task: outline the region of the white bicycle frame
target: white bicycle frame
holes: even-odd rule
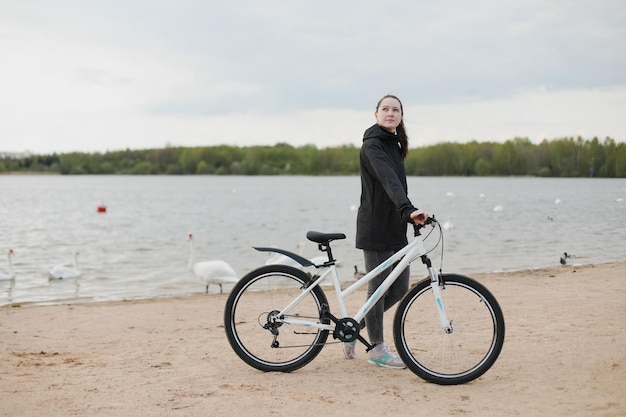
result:
[[[418,235],[402,249],[390,257],[347,288],[342,290],[336,266],[331,264],[324,273],[315,280],[315,282],[303,289],[302,293],[276,315],[277,321],[289,324],[317,328],[324,330],[334,330],[336,324],[326,324],[289,317],[289,312],[296,306],[316,287],[325,281],[331,273],[338,303],[343,318],[349,317],[345,300],[357,290],[397,262],[398,263],[373,294],[365,302],[356,314],[352,318],[359,323],[373,307],[383,296],[408,265],[426,253],[422,236]],[[439,314],[440,324],[445,332],[450,333],[452,329],[447,317],[442,298],[439,275],[434,267],[429,265],[428,269],[431,279],[431,287]]]

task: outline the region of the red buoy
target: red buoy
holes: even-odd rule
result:
[[[103,204],[102,204],[97,207],[97,212],[100,213],[105,213],[106,211],[107,210],[105,205]]]

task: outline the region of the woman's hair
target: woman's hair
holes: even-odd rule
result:
[[[402,120],[396,129],[396,134],[398,138],[398,141],[400,145],[400,150],[404,159],[408,154],[408,137],[404,123],[404,116]],[[376,106],[376,110],[377,112],[382,101],[387,98],[391,98],[397,100],[400,104],[400,109],[403,116],[403,107],[402,103],[400,99],[394,95],[388,94],[381,98],[378,102]]]

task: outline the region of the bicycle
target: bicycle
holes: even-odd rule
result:
[[[329,333],[340,342],[360,341],[368,351],[374,347],[361,334],[360,322],[407,266],[419,258],[426,267],[429,276],[413,285],[398,305],[393,320],[393,335],[397,352],[409,369],[424,380],[441,385],[451,385],[467,383],[483,375],[495,362],[503,347],[505,332],[504,316],[496,299],[487,288],[472,278],[456,274],[444,274],[434,268],[428,254],[443,242],[443,230],[433,217],[429,217],[425,223],[439,226],[439,239],[431,251],[426,251],[420,225],[414,225],[414,238],[407,245],[376,268],[343,289],[340,281],[331,247],[331,241],[347,238],[343,233],[307,232],[307,239],[318,244],[318,249],[327,254],[328,260],[318,265],[301,256],[282,249],[255,246],[256,250],[282,253],[297,261],[303,268],[280,265],[267,265],[251,271],[235,285],[229,296],[225,307],[224,322],[228,340],[233,350],[245,363],[261,371],[292,372],[308,364],[320,353],[327,341]],[[345,300],[367,282],[389,268],[393,268],[378,289],[352,317],[348,315]],[[330,276],[342,318],[333,315],[324,291],[321,286]],[[321,272],[312,274],[302,269],[312,266]]]

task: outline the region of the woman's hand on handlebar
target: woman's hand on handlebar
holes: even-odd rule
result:
[[[426,222],[430,215],[423,210],[418,209],[411,213],[410,217],[414,224],[425,225]]]

